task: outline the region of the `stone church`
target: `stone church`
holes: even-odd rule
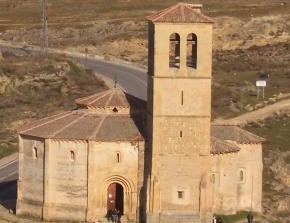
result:
[[[160,223],[181,222],[210,223],[214,213],[232,214],[241,210],[261,212],[262,186],[262,143],[264,139],[234,125],[211,125],[212,24],[213,20],[201,13],[202,5],[181,3],[148,16],[148,82],[147,103],[116,88],[108,90],[75,100],[77,109],[59,114],[36,121],[21,128],[19,132],[19,170],[17,214],[34,216],[47,220],[67,220],[97,222],[106,222],[106,212],[114,207],[121,211],[121,222],[129,221]]]

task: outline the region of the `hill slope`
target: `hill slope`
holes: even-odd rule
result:
[[[22,57],[7,53],[1,54],[0,66],[0,99],[1,103],[0,108],[0,158],[16,150],[16,130],[21,125],[32,120],[48,116],[64,110],[74,109],[74,99],[88,94],[94,92],[106,89],[104,82],[96,77],[91,71],[78,66],[72,62],[54,58]]]

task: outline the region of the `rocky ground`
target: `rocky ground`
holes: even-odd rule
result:
[[[213,54],[213,92],[212,115],[213,119],[225,119],[249,112],[290,97],[289,83],[290,75],[290,2],[277,0],[242,0],[238,1],[230,0],[217,1],[213,0],[200,0],[199,3],[203,3],[205,13],[214,17]],[[87,49],[88,54],[96,54],[109,59],[121,59],[143,66],[147,65],[147,24],[144,17],[156,10],[173,4],[173,0],[116,1],[90,0],[83,1],[71,0],[49,0],[49,47],[84,53]],[[0,107],[0,123],[8,118],[2,114],[15,114],[15,107],[17,103],[21,116],[15,118],[14,116],[8,117],[10,124],[0,131],[0,137],[6,146],[11,144],[15,135],[11,134],[19,124],[28,119],[47,115],[53,112],[70,107],[73,98],[85,92],[76,85],[64,74],[73,68],[65,61],[38,63],[47,66],[44,73],[40,71],[35,61],[36,70],[28,70],[29,59],[13,59],[4,55],[2,59],[2,67],[10,59],[14,69],[6,65],[0,71],[0,100],[5,102]],[[269,222],[287,222],[289,218],[290,197],[289,168],[290,159],[289,152],[289,119],[285,111],[283,115],[277,114],[274,118],[252,122],[247,128],[252,131],[268,139],[265,145],[264,154],[264,198],[263,205],[266,216]],[[41,45],[40,1],[26,0],[0,0],[0,39],[28,44]],[[266,77],[267,85],[265,92],[265,98],[257,100],[257,90],[254,82],[261,76]],[[45,107],[35,95],[37,89],[44,89],[45,94],[52,94],[45,103]],[[35,106],[40,103],[38,112],[31,112],[30,106]],[[60,100],[55,100],[61,94]],[[36,105],[32,104],[37,101]]]

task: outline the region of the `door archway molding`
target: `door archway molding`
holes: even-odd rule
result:
[[[104,186],[103,191],[107,191],[108,187],[113,183],[117,183],[119,184],[123,187],[124,199],[124,204],[123,206],[124,210],[124,214],[127,213],[132,212],[132,205],[133,193],[136,192],[136,187],[133,182],[119,175],[113,175],[108,177],[102,182],[104,182]],[[107,198],[107,193],[104,193],[105,197],[104,198],[105,201]]]

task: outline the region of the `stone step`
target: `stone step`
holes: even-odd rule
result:
[[[176,213],[161,213],[158,215],[148,215],[147,218],[147,222],[150,223],[158,222],[163,223],[199,223],[201,222],[200,217],[198,214],[194,214]]]

